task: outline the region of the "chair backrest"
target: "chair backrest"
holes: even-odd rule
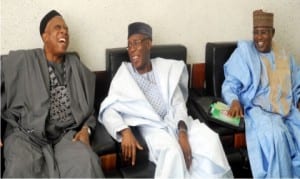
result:
[[[206,89],[206,95],[211,96],[217,97],[221,97],[221,90],[222,84],[224,80],[224,72],[223,67],[224,63],[228,60],[230,56],[235,49],[238,43],[234,42],[209,42],[206,44],[205,59],[205,63]]]
[[[151,51],[151,55],[150,53],[151,58],[160,57],[170,59],[182,60],[186,63],[187,50],[185,46],[177,44],[171,45],[153,45]],[[119,67],[123,61],[129,61],[129,58],[127,50],[124,46],[123,48],[112,48],[106,49],[106,70],[110,79],[112,79]]]

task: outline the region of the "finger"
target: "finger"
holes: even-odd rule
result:
[[[188,160],[187,169],[189,170],[192,163],[192,158],[191,156]]]
[[[190,162],[191,158],[190,160],[191,157],[187,155],[184,156],[187,169],[189,169],[190,165]]]
[[[125,155],[128,160],[129,157],[129,146],[126,146]]]
[[[127,160],[126,159],[126,146],[124,145],[122,145],[122,153],[123,159]]]
[[[236,112],[234,117],[240,117],[241,111],[237,109],[235,112]]]
[[[131,150],[130,146],[126,145],[128,146],[126,146],[125,157],[127,161],[130,157],[130,154]]]
[[[137,141],[136,146],[139,150],[143,150],[143,148]]]
[[[189,169],[191,165],[192,161],[192,154],[190,149],[188,152],[188,157],[187,168]]]
[[[230,117],[232,117],[232,110],[230,110],[232,109],[228,110],[227,115]]]
[[[243,111],[241,109],[239,112],[240,115],[238,116],[243,117]]]
[[[132,149],[131,158],[131,163],[133,167],[135,165],[136,155],[136,148],[135,145]]]
[[[78,140],[79,136],[77,132],[77,135],[76,133],[72,140],[73,142]]]
[[[234,110],[233,109],[231,117],[236,117],[237,113],[237,112],[238,111]]]
[[[239,108],[236,108],[236,117],[240,117],[242,113],[242,112],[241,108],[237,107]]]
[[[89,139],[84,138],[80,138],[80,141],[89,146],[90,146],[90,142]]]

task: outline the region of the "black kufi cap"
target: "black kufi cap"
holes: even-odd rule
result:
[[[136,34],[142,34],[146,36],[151,39],[152,39],[152,30],[151,26],[145,23],[141,22],[136,22],[129,24],[128,29],[128,39],[131,35]]]
[[[57,16],[61,16],[62,15],[55,10],[52,10],[46,14],[42,19],[40,23],[40,35],[41,35],[43,34],[48,23],[53,17]]]

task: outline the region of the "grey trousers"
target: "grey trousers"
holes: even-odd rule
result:
[[[21,132],[16,130],[5,139],[4,148],[5,165],[5,169],[3,177],[9,177],[18,178],[31,177],[29,178],[38,177],[47,177],[45,178],[53,177],[49,173],[49,167],[45,161],[45,158],[50,156],[44,156],[41,147],[34,145],[30,141],[28,137]],[[52,146],[54,155],[50,155],[53,159],[58,176],[64,178],[102,178],[104,177],[103,173],[101,169],[99,158],[93,151],[91,147],[84,144],[80,142],[73,142],[72,139],[76,131],[69,131],[56,145]]]

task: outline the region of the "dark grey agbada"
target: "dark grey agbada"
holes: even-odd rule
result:
[[[43,49],[35,49],[33,50],[23,50],[10,52],[8,56],[1,60],[2,75],[1,82],[1,120],[5,120],[9,123],[6,133],[4,144],[5,168],[4,177],[103,177],[101,168],[98,162],[98,158],[90,147],[80,142],[72,142],[73,137],[83,124],[87,125],[93,129],[96,123],[96,119],[93,115],[94,92],[95,86],[95,75],[85,67],[74,54],[66,54],[65,59],[66,85],[70,95],[70,105],[74,124],[62,131],[60,139],[54,143],[47,138],[45,130],[45,125],[49,116],[50,100],[50,86],[48,66]]]

